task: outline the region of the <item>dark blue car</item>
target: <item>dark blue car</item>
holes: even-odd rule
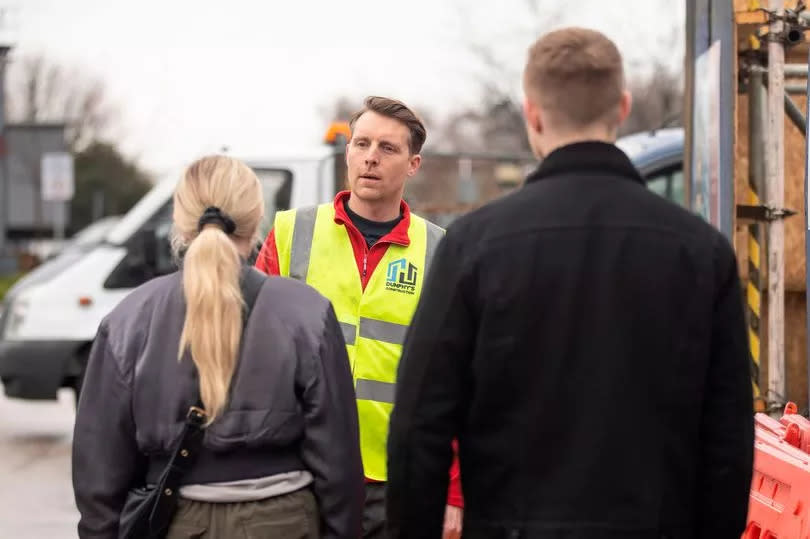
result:
[[[628,155],[645,178],[650,189],[659,194],[683,206],[687,206],[683,168],[684,133],[682,128],[668,128],[654,131],[638,133],[621,138],[616,144]]]

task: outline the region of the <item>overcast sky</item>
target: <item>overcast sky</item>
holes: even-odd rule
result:
[[[415,107],[428,107],[436,116],[461,104],[475,103],[481,95],[475,81],[482,65],[470,51],[470,43],[486,44],[506,67],[517,73],[537,29],[573,24],[599,29],[615,40],[623,52],[631,75],[644,67],[651,54],[677,64],[683,53],[682,35],[673,49],[664,35],[673,25],[683,28],[684,0],[538,0],[542,7],[537,14],[528,9],[529,0],[411,0],[399,2],[373,0],[227,0],[0,0],[0,5],[12,8],[6,35],[15,42],[14,55],[40,54],[103,79],[122,114],[123,148],[155,174],[227,145],[233,154],[254,156],[318,144],[326,127],[322,111],[343,94],[359,101],[367,94],[396,96]]]

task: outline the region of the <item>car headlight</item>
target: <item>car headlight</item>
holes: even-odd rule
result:
[[[27,297],[20,296],[13,299],[10,303],[6,305],[5,319],[5,339],[12,339],[16,337],[27,315],[30,303]]]

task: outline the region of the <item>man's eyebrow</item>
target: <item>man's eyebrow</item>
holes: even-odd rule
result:
[[[387,144],[394,147],[398,148],[402,145],[401,144],[397,142],[395,142],[387,138],[381,138],[380,143],[383,144]]]

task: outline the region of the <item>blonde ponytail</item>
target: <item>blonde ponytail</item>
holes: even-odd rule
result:
[[[210,224],[191,242],[185,255],[183,271],[183,284],[187,307],[185,322],[180,341],[180,355],[188,348],[199,373],[201,400],[211,419],[220,415],[225,405],[239,350],[242,330],[243,302],[239,281],[241,264],[236,247],[223,230]]]
[[[200,159],[189,167],[174,195],[174,226],[173,243],[176,253],[183,251],[183,286],[186,303],[186,314],[179,345],[179,360],[188,351],[198,370],[200,397],[211,422],[222,414],[227,404],[230,386],[237,362],[241,342],[244,303],[240,286],[240,275],[244,253],[240,253],[240,245],[250,248],[255,242],[264,207],[259,181],[251,169],[237,160],[222,155]],[[232,234],[227,234],[225,226],[208,222],[200,226],[202,215],[213,206],[234,224]]]

